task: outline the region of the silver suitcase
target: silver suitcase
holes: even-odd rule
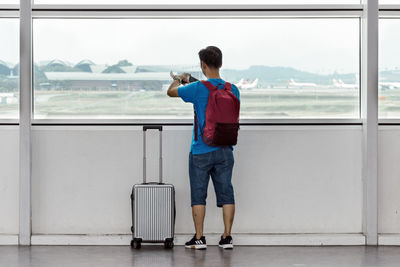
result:
[[[165,248],[172,248],[173,246],[176,211],[175,206],[175,190],[172,184],[163,183],[162,176],[162,126],[155,125],[153,126],[143,126],[143,184],[134,184],[131,196],[132,218],[132,225],[131,229],[133,236],[131,243],[132,248],[140,249],[142,243],[164,243]],[[158,129],[160,134],[160,146],[159,169],[159,182],[147,182],[146,177],[146,131],[149,129]]]

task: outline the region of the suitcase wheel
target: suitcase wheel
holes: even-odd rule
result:
[[[130,244],[132,248],[136,249],[140,249],[141,247],[141,240],[133,239]]]
[[[164,243],[164,247],[168,249],[170,249],[174,247],[174,244],[173,239],[166,239]]]

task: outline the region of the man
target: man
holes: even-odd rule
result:
[[[206,201],[208,185],[210,176],[213,182],[217,200],[217,206],[223,208],[224,232],[218,245],[223,248],[233,248],[233,241],[231,235],[231,230],[234,217],[235,209],[234,193],[231,181],[234,162],[233,149],[231,146],[219,147],[209,146],[203,142],[201,135],[204,129],[205,121],[205,115],[208,102],[209,90],[200,81],[194,82],[184,86],[178,87],[183,83],[188,83],[190,75],[186,73],[175,76],[167,92],[168,96],[173,97],[181,97],[183,101],[193,103],[195,111],[197,115],[199,127],[194,128],[189,158],[189,170],[191,193],[191,198],[192,214],[196,233],[192,239],[185,244],[185,248],[204,249],[207,247],[205,238],[203,235],[203,226],[205,214]],[[222,53],[220,49],[214,46],[210,46],[201,50],[199,54],[202,72],[214,86],[219,85],[218,89],[222,89],[225,81],[221,79],[219,71],[222,65]],[[239,91],[237,87],[232,85],[231,89],[233,94],[239,99]]]

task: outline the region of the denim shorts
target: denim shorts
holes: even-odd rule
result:
[[[191,194],[191,205],[206,205],[208,186],[210,175],[212,180],[216,194],[217,206],[221,207],[226,204],[235,204],[234,199],[234,192],[231,180],[234,163],[233,150],[229,147],[223,147],[223,148],[210,152],[202,154],[189,154],[189,171]]]

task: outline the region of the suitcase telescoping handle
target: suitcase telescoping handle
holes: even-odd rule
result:
[[[163,181],[162,174],[162,125],[147,125],[143,126],[143,183],[147,183],[146,170],[146,133],[148,129],[158,129],[160,134],[159,133],[160,139],[160,148],[159,155],[160,153],[159,162],[159,183],[162,183]]]

